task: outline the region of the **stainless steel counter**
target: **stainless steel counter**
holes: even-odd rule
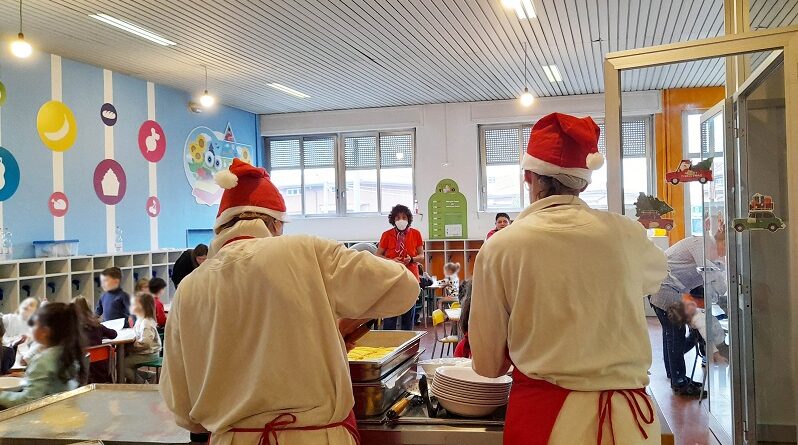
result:
[[[71,444],[78,442],[102,440],[105,445],[132,445],[143,444],[174,445],[190,443],[188,432],[176,425],[172,414],[166,407],[156,385],[91,385],[59,394],[0,412],[0,444],[9,445]]]

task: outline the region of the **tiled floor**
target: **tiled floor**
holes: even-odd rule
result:
[[[683,398],[673,395],[662,364],[662,343],[660,325],[655,318],[649,318],[649,335],[651,340],[654,358],[651,373],[651,389],[660,407],[676,438],[676,445],[721,445],[708,430],[708,421],[704,402],[700,406],[696,399]],[[427,349],[421,358],[430,358],[435,341],[433,333],[429,327],[429,334],[422,339],[422,348]],[[694,356],[691,353],[685,356],[689,373],[692,366]],[[699,381],[702,377],[700,365],[696,371],[695,379]],[[440,352],[436,352],[437,357]]]

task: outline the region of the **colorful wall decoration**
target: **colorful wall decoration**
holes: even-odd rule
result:
[[[451,179],[443,179],[436,185],[436,192],[429,198],[429,239],[464,239],[468,237],[467,222],[467,201],[456,182]]]
[[[180,173],[185,167],[181,138],[171,135],[186,135],[196,127],[223,129],[228,122],[236,131],[235,145],[249,147],[248,156],[256,155],[260,142],[256,114],[221,105],[203,114],[190,113],[187,106],[192,97],[190,93],[158,85],[149,85],[145,80],[106,71],[97,67],[61,58],[56,65],[49,54],[35,53],[23,62],[7,55],[8,47],[1,47],[0,58],[4,61],[0,79],[0,134],[2,138],[0,152],[0,198],[3,208],[0,218],[0,227],[8,227],[14,234],[14,257],[33,257],[32,241],[52,239],[57,219],[63,220],[65,239],[79,239],[81,254],[106,253],[108,233],[119,226],[124,234],[124,248],[129,251],[149,250],[154,229],[159,247],[186,247],[188,229],[212,228],[216,208],[198,204]],[[63,152],[62,185],[55,184],[53,152]],[[116,224],[109,228],[106,223],[106,204],[113,204]],[[106,142],[109,137],[115,149],[108,155]],[[157,167],[157,181],[150,181],[154,163]],[[157,217],[169,223],[150,224]],[[224,134],[213,133],[219,141],[225,141]],[[58,96],[53,79],[58,79]]]
[[[207,205],[215,205],[220,202],[223,190],[214,181],[214,176],[217,172],[228,168],[235,157],[251,164],[253,161],[252,146],[237,142],[230,123],[228,123],[223,133],[215,131],[207,127],[196,127],[189,134],[184,145],[184,170],[192,191],[197,203]]]

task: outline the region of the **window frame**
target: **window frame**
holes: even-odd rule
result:
[[[522,210],[528,205],[524,200],[525,196],[524,181],[520,181],[519,193],[521,208],[488,208],[487,183],[487,159],[486,130],[503,129],[516,129],[519,133],[519,176],[521,176],[520,163],[525,151],[523,129],[533,126],[536,121],[524,123],[525,122],[490,124],[479,124],[477,129],[478,133],[478,153],[479,171],[477,187],[478,193],[478,208],[480,212],[517,212]],[[654,147],[654,123],[652,114],[644,114],[640,115],[623,116],[622,122],[642,120],[646,122],[646,151],[647,189],[650,194],[656,194],[656,163]],[[597,124],[604,124],[604,118],[595,118]]]
[[[291,214],[292,218],[312,219],[317,218],[350,217],[370,217],[387,215],[389,212],[382,212],[382,198],[381,179],[382,162],[381,137],[395,135],[411,135],[411,151],[412,191],[413,203],[417,202],[416,158],[417,152],[416,128],[401,129],[357,131],[347,131],[286,135],[265,136],[263,147],[263,165],[270,174],[274,170],[271,165],[271,141],[290,140],[300,140],[300,160],[299,164],[300,176],[301,214]],[[346,137],[376,137],[376,164],[375,168],[377,175],[377,212],[347,212],[346,179],[346,166],[345,141]],[[334,137],[334,158],[336,211],[332,213],[320,214],[306,214],[305,177],[305,150],[304,143],[305,139],[316,139],[326,137]],[[291,168],[279,168],[276,170],[294,170]],[[385,166],[386,170],[393,168]],[[361,170],[373,170],[370,168]]]

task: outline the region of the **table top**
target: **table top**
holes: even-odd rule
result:
[[[116,339],[104,339],[102,344],[109,344],[113,345],[131,343],[135,342],[135,332],[130,328],[125,328],[117,331],[118,335]]]
[[[456,308],[454,309],[445,309],[445,312],[448,318],[453,321],[459,321],[461,317],[462,312],[462,308]]]

